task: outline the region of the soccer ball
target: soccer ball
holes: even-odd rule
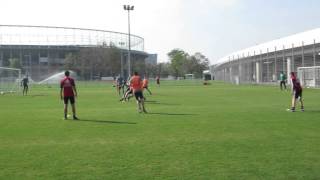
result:
[[[5,92],[1,91],[0,94],[3,95],[4,93]]]

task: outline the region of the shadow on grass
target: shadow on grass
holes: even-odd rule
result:
[[[177,106],[180,105],[182,104],[167,103],[162,103],[155,101],[148,101],[148,100],[144,102],[147,104],[153,104],[166,105],[174,105],[172,106],[177,105]]]
[[[148,112],[147,114],[156,115],[163,115],[178,116],[195,116],[199,114],[188,114],[182,113],[184,114],[180,113],[163,113],[151,112],[153,113]]]
[[[320,110],[305,110],[304,114],[305,113],[319,113],[320,115]],[[298,110],[297,109],[297,111],[298,111]]]
[[[130,122],[115,121],[111,121],[97,120],[92,120],[84,119],[80,119],[78,120],[73,120],[71,121],[78,122],[82,122],[80,121],[84,122],[88,122],[99,123],[104,123],[119,124],[136,124],[138,123]]]
[[[32,94],[30,95],[30,94],[26,96],[33,97],[40,97],[49,96],[46,94]]]
[[[145,100],[145,102],[152,103],[159,103],[156,101],[150,100],[152,101],[148,100]]]

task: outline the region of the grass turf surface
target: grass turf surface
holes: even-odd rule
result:
[[[319,90],[307,89],[304,92],[306,112],[285,112],[290,104],[290,91],[280,91],[278,87],[258,86],[236,86],[220,83],[214,83],[209,86],[202,86],[199,82],[165,82],[161,87],[151,86],[152,96],[147,96],[146,108],[149,114],[138,114],[133,99],[128,103],[120,103],[114,88],[107,84],[78,83],[79,98],[77,100],[78,115],[81,121],[63,120],[63,108],[58,88],[32,87],[29,96],[13,95],[4,95],[0,97],[0,179],[320,179],[320,121]]]

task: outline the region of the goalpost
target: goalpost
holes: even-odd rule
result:
[[[0,94],[19,91],[20,89],[21,73],[21,69],[10,68],[4,67],[0,67]]]
[[[194,79],[194,74],[185,74],[185,79],[192,80]]]
[[[313,66],[311,67],[298,67],[297,72],[298,70],[298,78],[300,79],[301,83],[302,86],[309,87],[314,87],[319,88],[320,86],[320,66]]]

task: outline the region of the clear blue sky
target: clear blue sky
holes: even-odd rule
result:
[[[127,32],[126,13],[121,6],[124,4],[131,4],[135,5],[135,9],[132,13],[132,33],[141,36],[145,38],[145,48],[147,52],[154,53],[159,53],[159,61],[168,61],[167,54],[172,48],[180,48],[192,54],[196,52],[201,52],[209,58],[212,64],[218,59],[230,53],[253,45],[300,32],[320,27],[320,0],[57,0],[53,1],[45,0],[30,0],[26,1],[18,0],[2,0],[0,13],[1,19],[0,24],[15,24],[61,26],[105,29],[114,31]]]

